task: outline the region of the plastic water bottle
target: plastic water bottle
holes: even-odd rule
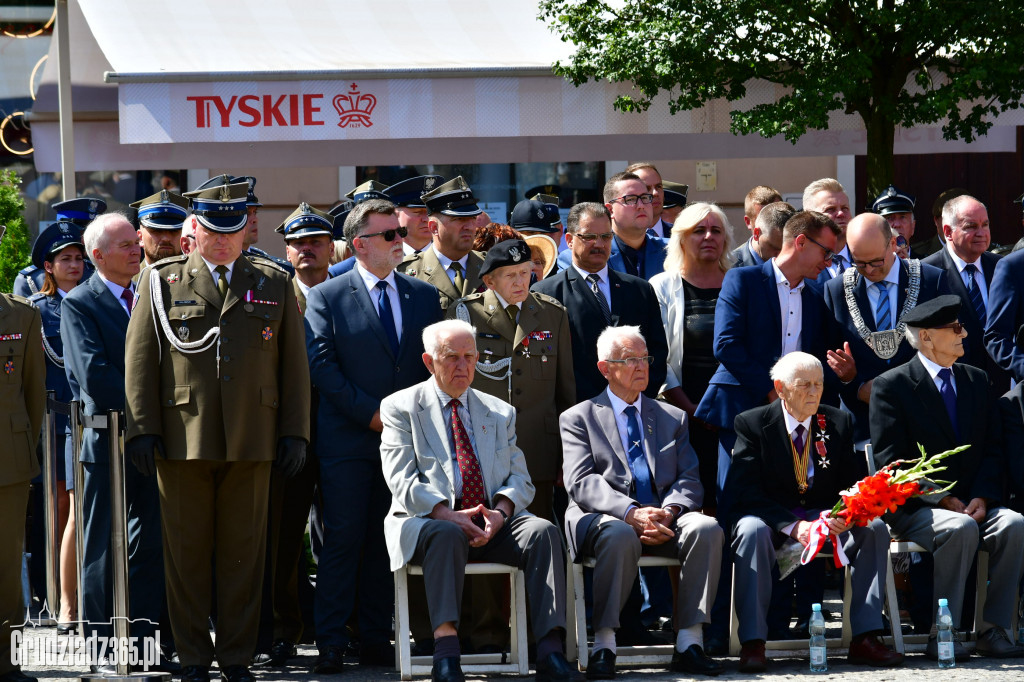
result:
[[[947,599],[941,597],[938,601],[938,609],[936,619],[938,664],[939,668],[955,668],[954,642],[952,629],[953,625],[952,618],[948,605]]]
[[[812,605],[812,612],[809,624],[810,641],[809,645],[810,653],[810,672],[824,672],[828,670],[826,654],[825,629],[825,623],[824,618],[821,612],[821,605],[816,603]]]

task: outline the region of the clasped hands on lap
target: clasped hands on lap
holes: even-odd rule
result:
[[[634,507],[627,512],[625,520],[636,532],[642,544],[655,546],[663,543],[675,537],[675,533],[670,527],[674,520],[675,516],[670,510],[654,507]]]

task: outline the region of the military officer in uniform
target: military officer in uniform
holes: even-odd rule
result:
[[[479,272],[483,259],[483,253],[471,250],[476,231],[475,217],[482,213],[471,190],[462,177],[458,176],[426,193],[421,197],[428,211],[428,223],[433,239],[432,246],[406,258],[398,267],[399,272],[433,284],[439,290],[441,307],[445,310],[455,301],[471,293],[483,291],[484,287]]]
[[[181,244],[182,228],[189,206],[188,200],[180,195],[164,190],[129,205],[137,211],[138,236],[142,245],[145,267],[165,258],[181,255],[182,251]]]
[[[63,221],[72,223],[83,229],[94,219],[105,211],[107,207],[106,202],[97,197],[80,197],[56,203],[51,206],[57,213],[55,221],[59,222]],[[27,297],[38,292],[42,287],[45,276],[44,270],[33,263],[19,272],[15,279],[13,286],[13,292],[17,295]],[[87,261],[83,279],[89,278],[93,271],[92,264]]]
[[[445,181],[441,175],[425,175],[406,179],[387,188],[383,191],[396,207],[396,211],[399,218],[399,225],[407,229],[407,235],[404,239],[403,246],[406,256],[418,253],[431,244],[432,237],[428,223],[427,208],[420,197]]]
[[[561,445],[558,428],[558,415],[575,404],[576,390],[572,362],[571,334],[566,310],[555,298],[529,290],[532,266],[528,245],[520,238],[497,243],[488,251],[480,272],[488,291],[469,295],[448,309],[448,317],[463,319],[477,328],[477,344],[480,355],[473,387],[510,403],[517,409],[518,443],[523,452],[536,492],[528,511],[555,523],[552,506],[553,490],[561,471]]]
[[[13,664],[11,652],[12,630],[25,619],[22,591],[22,557],[30,482],[39,472],[36,450],[45,404],[45,371],[39,311],[19,296],[0,293],[0,358],[3,368],[0,391],[0,442],[6,444],[0,450],[0,545],[0,682],[34,682],[35,678],[22,673],[19,666]],[[0,240],[5,228],[0,225]]]
[[[301,316],[287,272],[267,261],[242,254],[248,184],[237,183],[189,193],[196,237],[196,252],[156,263],[140,283],[137,310],[126,336],[126,454],[143,474],[158,474],[170,619],[186,682],[209,680],[209,667],[216,656],[223,679],[233,682],[252,681],[248,667],[256,642],[265,554],[269,482],[272,463],[289,476],[301,470],[309,437],[310,385]],[[211,563],[216,569],[217,634],[215,646],[208,629],[212,595]]]

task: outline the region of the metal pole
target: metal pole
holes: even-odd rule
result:
[[[82,587],[84,559],[84,513],[82,492],[84,484],[84,471],[80,460],[81,442],[80,407],[80,401],[71,401],[70,424],[71,451],[70,455],[73,459],[73,476],[75,515],[75,532],[77,603],[78,625],[79,636],[86,637],[85,628],[82,618],[84,607],[84,591]]]
[[[55,30],[57,40],[59,109],[60,131],[61,162],[63,197],[66,200],[76,197],[75,164],[70,56],[68,0],[56,0],[56,16]]]
[[[113,573],[113,626],[114,636],[121,642],[127,642],[129,634],[128,548],[124,465],[121,443],[121,435],[120,412],[111,410],[108,414],[108,427],[111,515],[111,554]],[[122,677],[130,674],[126,663],[119,659],[117,663],[117,674]]]
[[[55,466],[56,456],[56,420],[53,408],[55,392],[48,389],[47,394],[43,434],[43,483],[44,505],[46,589],[46,606],[55,621],[60,600],[58,582],[59,568],[59,541],[56,531],[58,516],[56,493]],[[49,623],[39,623],[44,626]]]

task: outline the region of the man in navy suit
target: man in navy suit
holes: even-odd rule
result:
[[[577,403],[588,400],[605,390],[607,382],[596,367],[598,361],[595,340],[607,326],[638,325],[647,342],[649,353],[654,359],[650,372],[650,381],[645,392],[650,398],[655,398],[666,375],[667,343],[659,305],[653,289],[646,281],[614,270],[609,263],[610,246],[614,239],[608,208],[595,202],[584,202],[573,207],[568,217],[566,238],[571,261],[569,267],[533,285],[530,290],[554,297],[567,309],[572,340]]]
[[[847,229],[847,240],[854,268],[827,283],[824,292],[825,302],[835,319],[840,323],[845,340],[851,347],[857,370],[856,379],[843,386],[842,396],[844,404],[855,414],[854,436],[856,449],[861,450],[870,437],[868,411],[872,380],[881,373],[904,363],[914,356],[915,351],[904,338],[900,320],[914,306],[949,292],[944,274],[940,269],[911,260],[904,261],[895,256],[895,234],[886,220],[879,215],[868,213],[853,219]],[[856,305],[851,308],[846,297],[848,286]],[[916,297],[910,295],[915,279],[918,283]]]
[[[818,283],[823,284],[843,272],[850,263],[850,253],[846,246],[846,229],[853,215],[848,197],[842,184],[833,178],[822,178],[811,183],[805,188],[802,198],[802,210],[821,212],[830,217],[841,230],[834,251],[835,255],[830,264],[819,274]]]
[[[827,360],[834,372],[826,374],[826,398],[837,391],[835,376],[847,381],[856,371],[847,349],[838,349],[838,337],[832,333],[831,319],[813,282],[832,259],[840,230],[830,218],[820,213],[800,211],[788,220],[783,229],[783,244],[779,255],[759,267],[734,268],[726,274],[716,308],[714,354],[720,364],[696,412],[697,417],[719,428],[719,489],[724,482],[736,437],[733,428],[734,418],[740,413],[775,400],[777,396],[770,375],[771,366],[783,355],[798,349]]]
[[[609,246],[607,265],[612,270],[649,280],[655,275],[663,271],[667,240],[652,234],[649,228],[653,219],[653,195],[648,192],[646,184],[635,174],[626,172],[613,175],[607,182],[603,190],[604,203],[611,219],[612,240]],[[559,271],[571,268],[573,259],[570,249],[560,253],[557,262]]]
[[[987,251],[992,241],[988,215],[986,206],[970,195],[961,195],[947,202],[943,209],[943,228],[945,247],[921,262],[943,269],[950,291],[961,298],[963,303],[959,318],[968,333],[964,341],[964,354],[961,361],[987,371],[992,395],[997,399],[1010,388],[1010,375],[994,361],[985,348],[984,333],[988,315],[989,293],[999,255]]]
[[[358,622],[362,647],[359,662],[379,665],[394,660],[389,641],[394,597],[383,525],[392,497],[383,475],[380,456],[380,400],[393,393],[430,377],[421,360],[423,328],[442,319],[438,291],[431,285],[393,271],[403,258],[403,242],[394,204],[377,198],[358,204],[345,219],[344,234],[355,253],[356,267],[308,291],[306,314],[307,341],[312,380],[319,393],[317,452],[324,503],[325,534],[315,604],[315,616],[319,657],[313,671],[319,674],[341,673],[344,650],[349,640],[345,630],[358,598]]]
[[[61,326],[66,371],[74,398],[82,403],[85,419],[81,456],[84,472],[82,495],[84,514],[84,537],[82,582],[83,608],[79,616],[98,637],[109,637],[113,634],[108,623],[113,616],[110,544],[111,528],[109,444],[106,425],[92,422],[93,417],[104,418],[109,410],[125,410],[125,339],[134,297],[132,279],[139,271],[141,254],[136,230],[122,213],[103,213],[84,230],[85,251],[97,269],[91,277],[63,298]],[[130,616],[134,621],[131,636],[140,638],[153,635],[153,624],[160,620],[164,597],[164,580],[157,479],[144,476],[132,465],[124,468],[128,520]],[[102,659],[92,664],[93,672],[113,672],[114,666]]]

